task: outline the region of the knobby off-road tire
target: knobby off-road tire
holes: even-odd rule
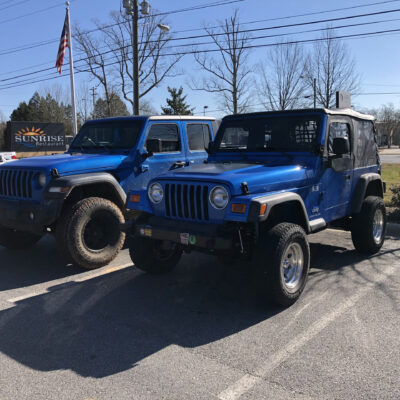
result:
[[[55,237],[57,244],[59,252],[64,259],[68,263],[73,263],[73,260],[68,249],[67,240],[69,224],[72,217],[73,207],[69,205],[63,211],[57,222],[55,233]]]
[[[171,243],[171,248],[165,249],[163,247],[163,242],[159,240],[148,239],[134,236],[130,236],[128,241],[130,257],[135,266],[142,270],[151,274],[163,274],[171,271],[178,263],[182,255],[182,251],[178,245]]]
[[[305,287],[310,266],[310,251],[308,241],[305,232],[300,226],[290,223],[281,223],[276,225],[268,231],[260,235],[259,242],[254,255],[255,269],[257,273],[258,283],[263,295],[267,297],[269,301],[279,306],[288,307],[296,302]]]
[[[0,227],[0,245],[12,250],[19,250],[31,247],[35,244],[41,239],[42,235],[37,235],[29,232],[25,232],[19,231],[1,226]]]
[[[66,249],[74,264],[86,269],[95,269],[106,265],[114,259],[122,248],[125,238],[125,233],[121,231],[120,225],[125,222],[124,217],[119,207],[112,202],[103,198],[91,197],[80,201],[73,206],[70,215],[70,221],[64,224],[66,227],[64,237],[66,241]]]
[[[353,216],[351,233],[354,246],[359,253],[372,254],[377,253],[381,248],[385,240],[386,224],[386,209],[382,198],[375,196],[368,196],[363,202],[360,213]]]

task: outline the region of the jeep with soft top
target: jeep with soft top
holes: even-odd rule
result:
[[[310,266],[310,251],[307,236],[331,226],[350,230],[354,246],[361,253],[372,254],[379,251],[384,242],[386,225],[386,215],[383,197],[385,186],[381,178],[381,169],[373,117],[356,112],[351,109],[309,109],[301,110],[256,113],[228,116],[223,119],[215,140],[210,146],[208,158],[205,163],[164,174],[150,181],[146,189],[134,190],[128,196],[128,208],[143,211],[131,226],[129,246],[131,257],[137,267],[150,273],[163,273],[171,270],[179,261],[182,253],[196,250],[216,255],[224,262],[230,263],[241,257],[253,266],[262,291],[275,303],[282,306],[289,306],[297,300],[305,286]]]
[[[85,123],[65,154],[21,159],[0,167],[0,245],[13,249],[19,249],[34,245],[45,233],[54,233],[60,249],[66,260],[82,267],[91,269],[105,265],[115,258],[125,241],[125,233],[120,229],[131,212],[125,209],[127,191],[137,188],[145,188],[150,180],[161,173],[193,164],[201,163],[208,157],[205,148],[213,138],[216,121],[211,117],[183,116],[123,117],[89,121]]]

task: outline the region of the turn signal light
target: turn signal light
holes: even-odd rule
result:
[[[236,203],[232,204],[231,209],[232,212],[235,213],[245,214],[246,212],[246,208],[247,208],[246,204],[241,204],[237,203],[235,204]]]
[[[262,204],[260,208],[259,216],[260,214],[260,216],[265,214],[267,208],[267,204]]]
[[[130,198],[130,202],[135,203],[139,203],[140,201],[140,197],[141,199],[140,195],[134,194],[135,195],[131,195]]]

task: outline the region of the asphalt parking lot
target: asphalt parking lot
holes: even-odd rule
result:
[[[84,272],[61,262],[53,238],[44,238],[33,249],[16,252],[0,249],[0,399],[79,399],[84,400],[137,399],[227,399],[400,399],[400,238],[388,238],[380,254],[367,258],[356,253],[346,232],[328,230],[310,237],[312,268],[306,290],[300,300],[291,308],[284,310],[265,305],[255,292],[249,272],[244,266],[224,267],[210,256],[194,254],[184,256],[174,273],[164,276],[149,276],[132,267],[126,249],[111,265],[95,271]]]

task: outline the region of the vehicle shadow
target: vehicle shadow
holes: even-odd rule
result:
[[[0,246],[0,291],[8,290],[40,283],[65,277],[83,272],[80,268],[67,264],[58,252],[54,238],[50,235],[46,235],[34,246],[30,248],[22,250],[9,250]]]
[[[46,371],[69,369],[85,377],[105,377],[131,368],[145,358],[173,344],[191,348],[216,341],[246,329],[279,313],[281,309],[266,306],[254,292],[248,269],[227,270],[211,257],[200,255],[191,255],[181,262],[175,271],[166,276],[151,276],[130,268],[84,282],[74,283],[66,287],[49,289],[50,293],[19,301],[14,307],[0,312],[0,352],[35,370]]]

